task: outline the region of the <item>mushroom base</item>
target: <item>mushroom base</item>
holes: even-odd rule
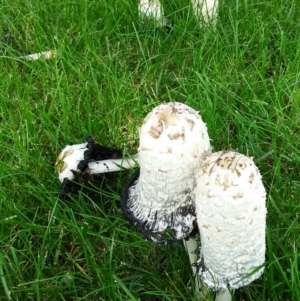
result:
[[[219,275],[211,271],[205,267],[205,262],[202,255],[196,264],[198,273],[202,281],[207,285],[210,290],[216,291],[223,290],[228,288],[233,289],[237,289],[241,287],[245,286],[257,279],[263,274],[264,268],[261,268],[254,272],[255,268],[253,268],[253,272],[249,273],[248,275],[244,273],[239,274],[235,272],[235,275],[231,277],[229,276]],[[264,258],[261,259],[262,263],[264,262]]]
[[[196,225],[196,218],[195,207],[191,200],[184,205],[186,206],[179,206],[172,209],[174,210],[152,210],[148,207],[139,203],[139,190],[137,187],[140,173],[140,169],[138,169],[124,188],[122,193],[121,204],[121,208],[126,218],[148,239],[158,246],[163,246],[175,242],[184,238],[188,237],[195,227]],[[171,232],[169,237],[169,232]]]

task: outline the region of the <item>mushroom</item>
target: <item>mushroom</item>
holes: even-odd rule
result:
[[[202,154],[210,150],[210,142],[206,127],[198,113],[188,106],[178,102],[157,105],[146,117],[140,131],[140,142],[138,152],[140,168],[134,173],[128,184],[124,187],[121,200],[121,207],[125,216],[136,228],[157,245],[165,245],[171,242],[188,237],[196,225],[196,217],[193,191],[195,184],[194,175],[196,170],[200,168]],[[173,238],[169,239],[165,237],[166,232],[172,231]]]
[[[266,193],[259,170],[254,163],[252,158],[232,151],[222,151],[210,155],[206,157],[196,175],[198,181],[195,190],[197,219],[200,232],[201,242],[200,257],[197,263],[199,276],[209,289],[219,291],[216,301],[232,300],[228,289],[237,289],[250,283],[260,277],[264,270],[265,253],[266,249],[265,242],[266,216]]]
[[[111,159],[92,161],[86,163],[86,167],[82,169],[80,166],[85,165],[84,161],[84,152],[89,149],[86,147],[86,143],[81,143],[83,144],[68,145],[62,150],[57,159],[56,164],[58,167],[58,177],[61,183],[66,179],[70,180],[74,180],[77,174],[79,174],[83,172],[89,174],[98,174],[112,172],[120,171],[122,169],[128,169],[132,168],[136,166],[138,161],[138,156],[134,155],[130,157],[124,158]]]
[[[88,137],[86,143],[71,145],[67,145],[60,153],[56,161],[56,165],[59,179],[62,184],[62,194],[58,197],[65,199],[68,194],[78,194],[79,185],[74,181],[80,173],[86,172],[90,174],[94,174],[103,172],[107,172],[121,169],[118,165],[134,165],[134,158],[130,158],[127,160],[122,160],[122,153],[118,150],[95,143],[92,137]],[[94,162],[89,160],[99,160]]]
[[[184,239],[184,244],[192,266],[193,273],[196,277],[196,295],[198,300],[200,286],[194,265],[197,260],[196,250],[197,244],[196,238],[189,236],[196,227],[196,216],[194,199],[195,173],[201,166],[201,159],[204,153],[211,152],[210,140],[208,135],[206,126],[197,112],[188,106],[178,102],[173,102],[160,105],[154,108],[146,117],[140,131],[140,140],[138,152],[138,156],[140,167],[125,186],[122,193],[121,202],[121,208],[126,218],[148,239],[157,245],[163,246],[178,240]],[[173,236],[170,240],[167,234],[170,230]]]
[[[164,13],[163,8],[159,0],[140,0],[138,8],[140,18],[143,20],[147,19],[151,19],[155,22],[156,26],[161,27],[166,26],[166,20],[164,16]]]
[[[191,0],[191,5],[192,3],[193,11],[195,16],[199,21],[202,17],[206,23],[212,22],[214,24],[215,24],[217,16],[216,11],[217,13],[218,4],[218,0]]]
[[[163,8],[159,0],[140,0],[138,8],[140,18],[143,20],[148,19],[153,19],[157,27],[162,27],[166,26],[168,28],[172,27],[169,20],[164,17],[164,13]],[[195,16],[199,21],[203,20],[205,24],[210,22],[215,25],[217,17],[218,0],[191,0],[193,11]]]

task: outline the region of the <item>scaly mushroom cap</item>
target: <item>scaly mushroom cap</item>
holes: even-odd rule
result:
[[[140,170],[136,172],[131,180],[125,187],[122,194],[121,207],[126,217],[149,239],[158,244],[164,245],[171,241],[165,240],[163,236],[168,229],[172,230],[175,240],[181,239],[189,235],[193,229],[196,219],[193,189],[195,185],[194,174],[196,170],[200,168],[203,153],[210,150],[210,143],[206,126],[197,112],[188,106],[177,102],[160,105],[153,109],[146,117],[140,131],[139,159]]]
[[[56,165],[58,168],[58,173],[61,184],[66,177],[69,181],[75,179],[75,176],[72,170],[77,171],[77,167],[80,161],[84,160],[84,153],[87,149],[88,151],[87,144],[88,143],[84,143],[80,144],[72,145],[67,145],[61,152],[58,157],[56,161]]]
[[[266,194],[259,171],[251,158],[231,151],[214,153],[205,159],[197,174],[196,201],[197,220],[201,239],[201,254],[198,262],[199,274],[203,281],[210,289],[217,290],[224,289],[228,286],[234,289],[247,285],[263,274],[264,267],[258,268],[264,263],[265,259]]]

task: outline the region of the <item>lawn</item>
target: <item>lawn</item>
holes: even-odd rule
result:
[[[127,154],[136,153],[138,145],[138,129],[147,113],[158,104],[171,101],[183,102],[199,111],[208,128],[214,150],[232,149],[253,157],[262,174],[267,193],[267,249],[265,271],[262,277],[251,284],[235,292],[235,301],[300,301],[300,295],[300,151],[300,7],[297,0],[275,0],[221,1],[219,19],[215,28],[199,26],[191,11],[189,1],[164,1],[166,13],[174,25],[172,33],[154,27],[152,21],[145,24],[139,21],[136,0],[103,1],[99,0],[47,0],[43,1],[21,0],[2,0],[0,12],[0,204],[0,300],[40,301],[53,300],[139,300],[143,301],[168,300],[193,300],[193,282],[188,257],[181,242],[165,247],[155,247],[133,228],[123,216],[119,207],[120,191],[134,170],[102,176],[85,185],[77,198],[66,201],[57,198],[60,186],[55,169],[56,156],[66,144],[83,142],[91,134],[101,144],[121,149]],[[23,55],[57,49],[57,56],[49,60],[26,61]],[[214,294],[209,292],[206,300],[213,300]]]

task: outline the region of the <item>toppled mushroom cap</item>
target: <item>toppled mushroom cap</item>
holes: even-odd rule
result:
[[[61,152],[58,157],[56,161],[56,165],[58,169],[58,176],[61,183],[63,182],[65,178],[69,180],[71,180],[75,179],[75,174],[71,171],[77,171],[78,164],[84,159],[84,153],[87,149],[88,151],[87,144],[88,143],[84,143],[80,144],[72,145],[67,145]]]
[[[188,236],[193,229],[196,221],[194,198],[193,190],[195,185],[194,174],[196,170],[200,168],[202,154],[211,148],[206,126],[197,112],[186,105],[176,102],[158,105],[146,117],[140,131],[139,160],[140,168],[124,188],[122,193],[121,206],[125,216],[149,239],[159,245],[163,245],[174,240],[179,240]],[[164,240],[164,233],[170,229],[173,235],[173,240]]]
[[[251,158],[231,151],[213,153],[205,159],[197,174],[198,183],[195,189],[196,197],[196,206],[198,226],[200,230],[201,244],[201,254],[198,262],[199,274],[203,281],[210,289],[219,290],[229,287],[235,289],[247,285],[263,274],[264,267],[260,267],[265,262],[265,248],[266,208],[265,204],[266,194],[259,171]]]
[[[95,143],[93,138],[89,136],[86,143],[79,144],[73,145],[67,145],[61,152],[58,157],[56,161],[56,165],[58,168],[59,180],[63,183],[64,179],[70,180],[74,180],[76,178],[75,173],[81,173],[86,172],[92,174],[92,173],[101,172],[120,170],[121,169],[114,166],[114,160],[118,164],[122,164],[123,160],[119,159],[122,158],[122,153],[120,150],[109,147],[104,146],[98,143]],[[128,159],[130,160],[125,160],[125,164],[129,165],[133,165],[132,160]],[[89,163],[93,166],[92,170],[89,170]],[[111,158],[112,162],[106,162],[104,161]],[[93,163],[92,161],[97,161]]]

